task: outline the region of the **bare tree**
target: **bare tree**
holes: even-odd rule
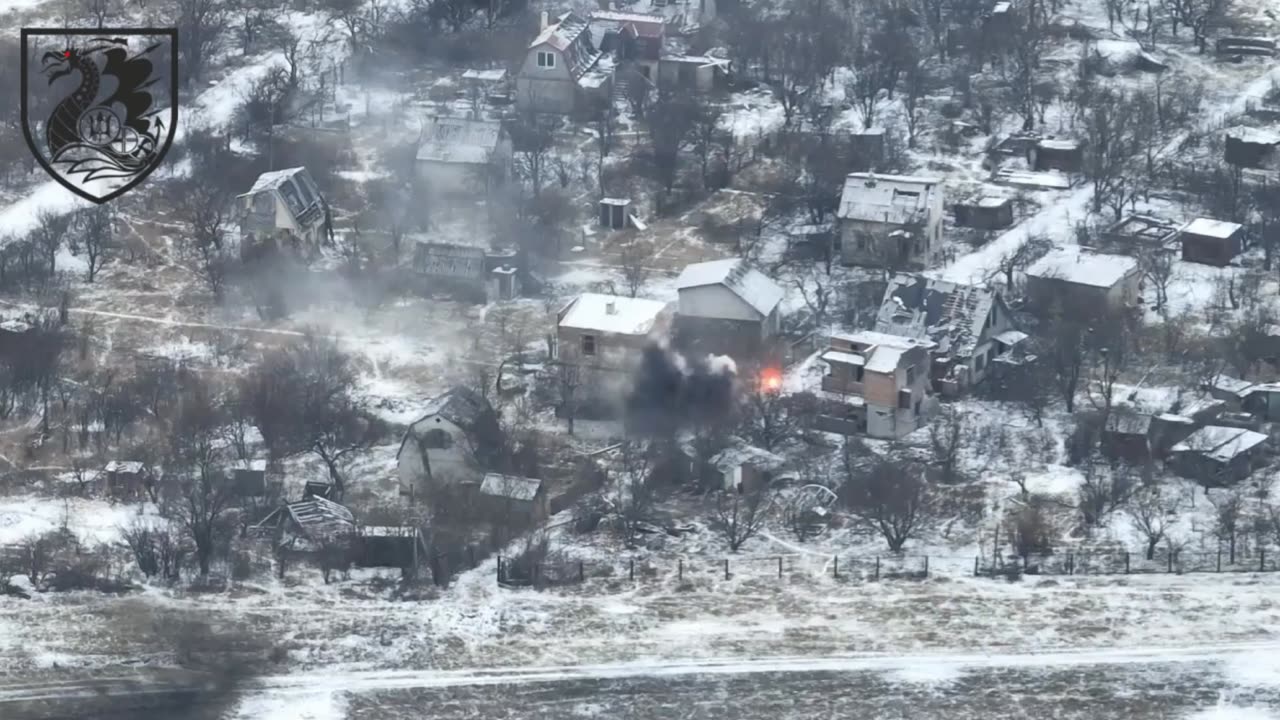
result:
[[[1069,315],[1069,311],[1064,308],[1057,311],[1045,324],[1046,331],[1045,336],[1048,366],[1051,368],[1055,385],[1065,404],[1068,412],[1074,412],[1076,396],[1080,381],[1085,373],[1088,354],[1088,326],[1079,319]]]
[[[222,295],[231,259],[224,247],[223,237],[229,223],[228,213],[230,201],[225,192],[217,188],[214,184],[201,182],[188,185],[181,213],[191,229],[188,251],[194,256],[202,276],[217,299]]]
[[[1207,35],[1209,28],[1217,24],[1221,19],[1229,5],[1229,0],[1162,0],[1162,5],[1171,18],[1173,33],[1176,37],[1180,25],[1191,28],[1195,42],[1200,53],[1205,51],[1207,43]]]
[[[1144,536],[1146,543],[1145,553],[1147,560],[1152,560],[1156,549],[1161,542],[1166,539],[1169,527],[1179,507],[1179,499],[1176,494],[1164,491],[1158,486],[1154,485],[1137,490],[1126,507],[1126,512],[1140,533]]]
[[[773,494],[766,486],[747,489],[724,489],[714,493],[713,512],[711,526],[723,536],[731,552],[735,552],[763,528],[773,506]]]
[[[839,493],[843,504],[854,518],[883,537],[890,551],[899,552],[908,540],[915,536],[932,521],[931,493],[922,467],[907,458],[877,458],[870,461],[869,467],[853,455],[853,443],[846,443],[844,458],[846,480]]]
[[[1083,473],[1083,480],[1077,494],[1078,500],[1077,507],[1084,525],[1091,528],[1098,525],[1109,515],[1124,505],[1132,494],[1137,484],[1134,471],[1126,466],[1111,467],[1097,462],[1091,457],[1086,462]]]
[[[628,293],[628,297],[635,298],[644,287],[651,274],[651,268],[646,264],[652,261],[652,247],[643,243],[633,237],[629,241],[625,241],[620,245],[618,259],[624,287]]]
[[[68,233],[73,218],[70,214],[62,213],[47,208],[37,211],[35,228],[31,231],[34,240],[43,253],[47,266],[47,270],[50,277],[55,274],[57,253]]]
[[[74,239],[75,243],[73,250],[83,249],[87,267],[86,276],[87,282],[92,283],[103,265],[108,261],[113,245],[113,227],[115,215],[114,209],[109,205],[99,205],[79,212],[77,219],[79,230]]]
[[[189,87],[192,82],[202,78],[208,58],[216,51],[223,31],[227,5],[220,0],[176,0],[176,12],[175,25],[182,40],[178,49],[183,64],[182,73],[183,83]]]
[[[575,421],[580,400],[578,396],[583,380],[580,366],[575,363],[562,361],[555,364],[555,382],[559,414],[566,418],[568,435],[574,435]]]
[[[741,403],[740,420],[737,432],[755,447],[772,452],[777,452],[801,434],[804,416],[803,400],[797,396],[783,394],[778,387],[757,387],[751,392],[744,393]]]
[[[554,145],[554,135],[547,121],[533,114],[525,114],[512,124],[510,131],[512,138],[515,173],[528,183],[535,198],[541,195],[544,180],[548,173]]]
[[[1018,557],[1026,558],[1035,555],[1043,555],[1052,553],[1056,531],[1051,513],[1049,511],[1049,501],[1042,497],[1027,495],[1024,488],[1025,502],[1007,518],[1005,531],[1014,552]]]
[[[1244,518],[1245,507],[1244,498],[1240,492],[1234,491],[1228,491],[1216,496],[1211,496],[1210,499],[1215,508],[1214,523],[1214,534],[1219,541],[1228,543],[1229,562],[1234,564],[1236,559],[1237,541]]]
[[[197,381],[181,391],[182,397],[170,432],[168,456],[164,464],[165,472],[160,482],[162,513],[182,527],[192,541],[201,576],[208,576],[214,553],[230,531],[224,522],[224,515],[229,511],[234,496],[232,483],[226,470],[221,432],[224,416],[212,391],[201,382]]]
[[[628,438],[619,445],[616,459],[617,471],[614,475],[610,504],[622,532],[625,544],[629,547],[634,547],[641,528],[650,518],[654,494],[650,476],[652,468],[654,449],[651,444]]]
[[[938,481],[944,484],[953,483],[958,477],[958,468],[960,457],[969,438],[968,416],[954,405],[940,405],[939,414],[929,422],[929,441],[933,462],[939,473]]]
[[[651,153],[656,179],[666,193],[670,193],[676,182],[681,155],[689,149],[695,127],[706,110],[705,104],[688,93],[660,92],[648,112],[647,125]]]
[[[1155,291],[1155,299],[1154,308],[1157,313],[1163,313],[1168,300],[1168,292],[1175,275],[1176,264],[1174,254],[1160,249],[1156,249],[1142,253],[1139,258],[1139,265],[1145,279]]]

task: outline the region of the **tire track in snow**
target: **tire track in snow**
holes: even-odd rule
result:
[[[239,690],[263,696],[313,696],[319,686],[327,690],[359,693],[391,690],[547,684],[566,682],[702,676],[736,676],[760,674],[893,672],[930,670],[965,671],[1009,668],[1046,670],[1081,667],[1215,663],[1253,654],[1270,655],[1280,651],[1280,641],[1268,641],[1161,647],[1123,648],[1099,648],[1031,653],[946,652],[911,654],[870,654],[809,657],[797,656],[688,659],[661,659],[623,663],[444,670],[322,671],[259,677],[246,681]],[[139,683],[137,676],[60,683],[46,682],[0,685],[0,704],[44,702],[110,696],[155,695],[174,691],[173,685]]]

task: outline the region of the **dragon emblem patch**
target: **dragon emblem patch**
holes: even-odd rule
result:
[[[177,29],[70,29],[24,28],[21,32],[21,117],[25,139],[40,165],[61,185],[96,204],[108,202],[138,185],[159,165],[174,140],[178,110]]]

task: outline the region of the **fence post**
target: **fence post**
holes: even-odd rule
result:
[[[629,580],[634,582],[634,558],[629,559]]]
[[[533,586],[535,590],[538,588],[539,582],[540,577],[541,563],[535,563],[533,569]]]
[[[1068,575],[1074,575],[1074,554],[1069,552],[1067,561],[1068,571]]]
[[[473,569],[476,565],[475,553],[475,549],[474,545],[469,545],[468,550],[470,565]]]
[[[783,557],[779,555],[778,560],[778,576],[781,580],[783,576]]]
[[[1127,550],[1124,554],[1125,560],[1125,573],[1128,574],[1130,573],[1130,554]]]
[[[496,573],[496,580],[500,585],[503,581],[503,559],[500,555],[497,560]]]
[[[724,560],[724,579],[729,581],[730,577],[729,562],[729,558],[726,557]]]
[[[975,556],[974,565],[974,576],[977,577],[980,575],[980,571],[979,566],[980,560],[978,556]]]
[[[880,577],[880,559],[878,555],[875,558],[874,580],[878,581]]]
[[[1173,571],[1174,558],[1175,552],[1171,550],[1168,555],[1167,564],[1167,571],[1171,574]]]
[[[833,578],[839,579],[839,574],[838,555],[833,555]]]
[[[1265,572],[1265,547],[1259,544],[1259,572]]]
[[[924,559],[924,575],[926,578],[929,577],[929,556],[925,554]]]
[[[579,583],[583,583],[585,579],[584,562],[580,560],[579,563]]]
[[[1025,575],[1028,567],[1028,557],[1025,553],[1021,556],[1022,562],[1022,571]]]
[[[683,559],[679,557],[678,562],[678,580],[682,581],[683,577]]]
[[[1220,573],[1222,570],[1222,549],[1219,547],[1217,551],[1216,560],[1216,571]]]

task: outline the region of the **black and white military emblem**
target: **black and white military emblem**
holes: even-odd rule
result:
[[[97,203],[106,203],[138,185],[159,165],[173,141],[177,118],[177,34],[175,29],[60,29],[30,28],[22,30],[22,86],[21,113],[25,139],[39,162],[58,182],[80,196]]]

